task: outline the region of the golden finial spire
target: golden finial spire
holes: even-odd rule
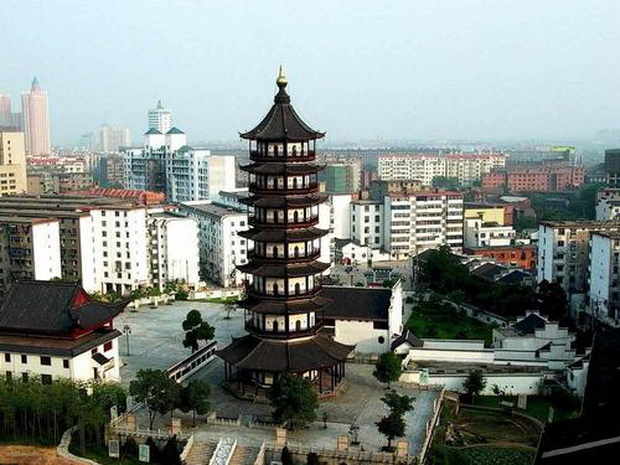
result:
[[[281,65],[280,64],[278,77],[276,82],[279,87],[283,87],[287,85],[288,82],[283,70],[283,66]]]

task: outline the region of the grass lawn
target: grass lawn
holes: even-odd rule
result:
[[[574,417],[578,414],[578,410],[563,408],[559,405],[548,398],[540,396],[528,396],[526,414],[536,418],[546,423],[548,417],[549,407],[554,407],[554,422]],[[513,402],[516,407],[517,401],[517,396],[478,396],[475,400],[475,405],[490,407],[501,407],[500,402],[503,401]]]
[[[415,306],[406,325],[417,337],[424,338],[457,339],[479,339],[485,341],[485,345],[489,346],[492,342],[492,326],[481,322],[458,312],[450,305],[441,303],[435,305],[427,303],[423,303]]]

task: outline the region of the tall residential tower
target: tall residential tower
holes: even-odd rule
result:
[[[50,154],[51,150],[50,127],[48,109],[48,97],[46,92],[42,91],[37,78],[35,77],[32,82],[30,91],[22,93],[23,124],[25,135],[25,141],[26,153],[32,155]]]
[[[155,109],[148,110],[148,128],[157,130],[163,134],[166,134],[172,127],[172,114],[171,110],[164,108],[161,100],[159,100]]]

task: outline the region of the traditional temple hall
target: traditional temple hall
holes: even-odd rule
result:
[[[318,228],[318,207],[327,197],[318,193],[317,173],[323,168],[316,161],[315,151],[316,141],[324,137],[324,133],[311,129],[297,114],[286,91],[287,80],[281,69],[277,81],[278,91],[273,105],[265,117],[254,129],[240,135],[249,142],[250,164],[241,167],[249,176],[249,196],[242,201],[249,207],[249,230],[239,234],[248,240],[248,263],[237,268],[247,276],[246,297],[240,304],[245,313],[245,325],[248,335],[236,339],[217,354],[225,361],[226,379],[230,387],[241,397],[256,398],[269,388],[277,374],[288,371],[311,379],[316,386],[319,396],[333,395],[344,381],[346,359],[355,346],[342,344],[322,333],[325,309],[332,301],[321,294],[321,275],[330,265],[319,261],[320,239],[329,232]]]

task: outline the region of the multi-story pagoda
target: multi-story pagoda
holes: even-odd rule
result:
[[[246,297],[240,304],[245,313],[245,328],[249,334],[234,341],[218,353],[225,362],[226,379],[230,386],[243,396],[254,397],[270,386],[277,374],[288,371],[312,379],[320,395],[332,394],[344,380],[346,358],[355,347],[341,344],[321,333],[324,309],[331,301],[321,296],[320,276],[330,265],[318,261],[320,254],[320,239],[328,232],[318,228],[318,205],[327,199],[318,193],[317,173],[323,168],[315,162],[315,142],[325,134],[314,130],[301,120],[291,104],[286,89],[287,81],[281,69],[276,83],[279,89],[273,105],[263,120],[252,130],[240,135],[249,141],[250,164],[240,168],[249,173],[249,196],[243,201],[249,208],[249,230],[239,234],[249,240],[248,263],[237,268],[248,276]]]

